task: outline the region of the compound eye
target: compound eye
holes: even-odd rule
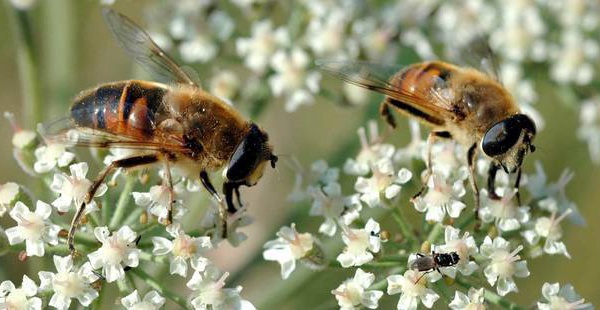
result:
[[[485,134],[482,143],[482,148],[485,154],[492,157],[500,155],[505,153],[517,143],[521,134],[522,129],[518,121],[513,118],[508,118],[492,126]]]
[[[247,179],[258,165],[262,155],[263,150],[264,138],[258,128],[253,127],[245,138],[237,147],[233,155],[231,156],[227,170],[226,176],[229,181],[241,181]]]

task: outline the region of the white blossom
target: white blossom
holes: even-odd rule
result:
[[[391,159],[395,151],[394,145],[382,143],[382,138],[378,132],[377,123],[372,120],[368,122],[369,135],[368,137],[364,127],[360,127],[357,131],[361,145],[361,149],[356,158],[348,158],[344,165],[344,172],[348,174],[364,176],[370,172],[372,165],[383,159]]]
[[[455,266],[451,267],[441,268],[442,273],[454,278],[457,270],[462,274],[467,276],[472,274],[476,270],[478,269],[478,265],[473,261],[470,258],[475,256],[478,252],[478,248],[473,236],[470,235],[469,232],[465,232],[461,238],[460,234],[460,230],[449,225],[445,227],[445,235],[444,233],[445,244],[436,246],[436,251],[445,253],[456,252],[459,257],[459,261]]]
[[[266,70],[273,55],[279,47],[287,44],[289,40],[289,34],[285,28],[274,29],[271,20],[264,20],[254,23],[252,26],[252,36],[249,38],[238,38],[236,41],[236,47],[238,55],[245,57],[244,61],[246,66],[255,72],[261,74]]]
[[[314,187],[318,188],[326,185],[332,182],[337,182],[339,175],[339,169],[335,167],[330,167],[326,161],[321,159],[312,163],[309,171],[306,171],[296,160],[292,162],[296,171],[295,183],[292,191],[287,198],[293,202],[298,202],[311,197],[310,192]]]
[[[241,83],[239,75],[229,70],[221,70],[213,76],[210,81],[210,85],[209,85],[211,94],[213,94],[219,97],[229,103],[233,100],[238,93],[240,89]]]
[[[557,217],[556,211],[552,213],[550,217],[540,217],[535,219],[533,226],[533,228],[522,232],[522,234],[526,241],[531,245],[537,245],[543,237],[545,239],[543,247],[543,251],[548,254],[562,254],[569,258],[571,257],[566,248],[566,246],[563,242],[559,241],[562,236],[562,229],[559,223],[571,213],[570,209],[569,209]]]
[[[559,283],[544,283],[542,287],[542,293],[544,300],[536,303],[539,310],[545,310],[564,309],[591,310],[595,309],[591,303],[585,303],[585,299],[581,298],[575,291],[572,285],[568,284],[560,287]]]
[[[197,34],[196,36],[190,39],[183,42],[179,45],[179,51],[184,62],[188,63],[203,62],[201,63],[207,62],[211,60],[216,56],[218,52],[218,48],[217,44],[213,40],[213,39],[203,34]]]
[[[95,227],[94,234],[97,240],[101,242],[102,246],[96,251],[88,255],[89,260],[93,269],[97,269],[102,268],[102,273],[108,283],[113,282],[124,277],[124,266],[133,267],[137,267],[139,263],[139,256],[141,251],[136,246],[137,234],[127,226],[123,226],[115,233],[111,235],[107,227]]]
[[[320,57],[328,56],[329,57],[338,57],[348,56],[355,57],[357,53],[357,48],[353,41],[347,37],[346,30],[351,18],[344,10],[335,9],[328,11],[324,17],[312,18],[308,24],[305,34],[308,45],[315,54]],[[344,50],[345,47],[350,47],[348,51]],[[353,44],[355,47],[351,48]]]
[[[520,256],[516,254],[524,248],[520,245],[510,253],[510,243],[501,237],[497,237],[492,240],[489,236],[486,236],[483,243],[480,248],[481,254],[485,256],[490,260],[484,270],[484,274],[488,280],[489,284],[493,286],[497,283],[497,291],[500,296],[504,296],[512,291],[517,292],[517,287],[512,277],[514,276],[523,278],[529,276],[529,272],[526,261],[520,260]]]
[[[168,209],[171,201],[170,190],[166,183],[161,185],[155,185],[151,187],[148,192],[132,192],[135,204],[141,207],[147,208],[148,212],[158,218],[159,222],[164,222],[168,217]],[[181,201],[175,200],[172,205],[173,219],[177,220],[182,218],[187,212],[189,210],[181,205]],[[182,182],[179,182],[178,185]]]
[[[454,310],[483,310],[487,309],[484,296],[484,288],[477,289],[470,287],[467,295],[457,290],[455,293],[455,297],[449,305],[450,308]]]
[[[0,217],[4,215],[5,212],[11,208],[16,201],[20,191],[19,185],[15,183],[11,182],[7,182],[7,183],[0,185]]]
[[[0,309],[17,309],[38,310],[42,309],[42,300],[38,297],[34,297],[37,293],[37,286],[33,280],[26,275],[23,275],[22,284],[20,288],[16,288],[12,282],[7,280],[0,283]]]
[[[481,202],[482,207],[479,210],[479,215],[482,221],[486,223],[494,222],[500,231],[511,231],[519,229],[522,225],[530,220],[529,207],[525,206],[516,206],[516,200],[515,196],[518,190],[514,188],[498,188],[496,190],[501,197],[501,199],[494,199],[490,198],[486,190],[482,188],[481,193],[483,198]]]
[[[331,292],[336,298],[341,309],[357,309],[361,305],[370,309],[377,309],[379,299],[383,296],[383,292],[378,290],[367,290],[373,283],[375,279],[375,275],[371,273],[365,272],[362,269],[358,268],[353,278],[345,281],[339,286]]]
[[[6,229],[5,232],[11,245],[24,242],[25,240],[27,256],[44,256],[44,243],[48,243],[54,245],[58,244],[58,234],[60,227],[52,223],[49,219],[52,212],[52,207],[42,201],[37,201],[35,212],[31,212],[26,205],[19,201],[10,212],[10,216],[17,222],[17,226]]]
[[[187,284],[190,289],[195,291],[192,295],[191,303],[194,309],[235,309],[246,310],[255,309],[251,303],[241,298],[240,293],[243,287],[239,286],[232,288],[225,288],[225,281],[230,273],[221,273],[215,266],[211,265],[206,267],[203,271],[196,270]]]
[[[407,168],[401,168],[395,175],[392,160],[384,158],[373,164],[371,168],[372,174],[370,178],[358,177],[355,185],[355,189],[360,195],[360,199],[370,207],[377,207],[382,206],[381,196],[389,200],[397,196],[400,192],[403,184],[407,183],[412,178],[412,174]]]
[[[68,166],[75,158],[75,154],[67,151],[64,145],[56,143],[50,144],[38,147],[35,151],[36,162],[35,162],[33,167],[35,172],[40,173],[44,173],[48,172],[52,170],[56,167],[60,167],[60,168]]]
[[[167,227],[167,232],[175,239],[171,240],[161,237],[153,237],[152,240],[154,247],[152,253],[155,255],[165,255],[171,252],[170,274],[177,274],[183,277],[187,276],[188,262],[199,265],[203,264],[207,265],[207,259],[201,255],[212,248],[210,237],[199,237],[193,238],[186,234],[178,223],[175,223]]]
[[[281,265],[281,274],[283,279],[287,279],[296,266],[296,261],[307,256],[314,246],[315,241],[313,237],[310,233],[298,233],[295,228],[295,224],[292,224],[291,227],[284,226],[277,233],[278,238],[265,243],[264,248],[263,256],[265,260],[276,261]]]
[[[435,302],[439,299],[439,295],[432,290],[426,287],[426,281],[421,276],[419,272],[412,270],[408,270],[402,275],[391,275],[387,277],[388,286],[387,289],[387,293],[391,295],[400,293],[400,298],[396,308],[399,310],[416,310],[420,301],[426,308],[431,308]]]
[[[600,48],[597,41],[591,39],[585,38],[583,33],[575,27],[571,27],[562,31],[562,45],[553,50],[553,60],[550,74],[553,79],[561,84],[574,83],[578,85],[585,85],[591,82],[594,76],[594,64],[597,62],[600,55]]]
[[[68,212],[73,202],[77,209],[83,203],[85,198],[92,183],[90,180],[86,179],[86,175],[88,171],[88,166],[85,162],[69,165],[71,176],[64,173],[55,174],[50,188],[55,192],[59,193],[60,195],[57,199],[52,202],[52,205],[57,208],[59,212]],[[101,184],[96,191],[94,197],[102,196],[107,190],[106,184]],[[97,209],[96,205],[93,199],[86,207],[86,214]]]
[[[91,287],[91,284],[99,279],[92,271],[91,265],[88,261],[79,268],[74,268],[71,256],[62,257],[58,256],[54,256],[53,258],[57,273],[53,273],[45,271],[39,272],[40,284],[40,291],[52,290],[54,293],[50,300],[49,305],[58,309],[68,309],[71,303],[71,298],[76,298],[80,304],[86,307],[90,305],[93,300],[99,296],[98,292]]]
[[[321,188],[314,187],[309,189],[309,193],[313,196],[313,202],[309,214],[312,216],[322,216],[326,219],[319,228],[319,232],[329,236],[333,236],[337,230],[337,225],[336,221],[341,217],[345,209],[345,200],[341,192],[341,186],[337,182],[332,182]]]
[[[427,192],[413,199],[415,209],[420,212],[427,212],[424,218],[428,221],[442,222],[446,214],[453,218],[459,217],[461,212],[466,206],[464,203],[459,200],[466,192],[462,180],[455,181],[453,184],[448,184],[445,178],[433,173],[429,178],[427,182]]]
[[[321,77],[319,72],[309,70],[311,63],[308,54],[302,48],[297,47],[288,52],[281,50],[277,51],[271,59],[271,67],[275,70],[275,74],[269,77],[268,82],[274,95],[278,97],[283,96],[286,98],[285,107],[286,111],[291,112],[295,111],[300,105],[311,105],[314,101],[313,94],[317,94],[320,88],[319,84]]]
[[[121,299],[121,303],[126,309],[131,310],[157,310],[161,308],[165,303],[165,298],[160,295],[159,293],[154,290],[152,290],[145,294],[144,298],[142,300],[137,290],[134,290],[132,293],[126,296]]]
[[[353,266],[360,266],[373,260],[373,253],[377,253],[380,251],[381,241],[379,234],[380,228],[379,224],[374,219],[369,219],[363,229],[357,229],[345,228],[342,233],[342,240],[346,246],[341,254],[337,255],[337,259],[340,263],[342,267],[347,268]]]
[[[247,235],[238,229],[250,225],[253,221],[252,217],[248,214],[247,208],[244,206],[237,209],[235,213],[226,215],[227,227],[227,240],[231,245],[235,247],[239,245],[247,239]],[[219,211],[219,206],[213,205],[206,213],[204,218],[202,219],[201,226],[206,228],[221,227],[222,221]],[[222,238],[222,234],[214,235],[211,240],[214,246],[223,240]]]

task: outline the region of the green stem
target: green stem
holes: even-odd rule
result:
[[[438,223],[436,223],[432,230],[430,232],[427,238],[427,241],[429,241],[429,243],[434,244],[439,237],[439,236],[443,231],[444,227],[442,224]]]
[[[141,207],[139,207],[134,210],[131,213],[125,220],[123,225],[127,225],[131,226],[139,222],[140,217],[143,212],[147,212],[145,211],[147,210]]]
[[[486,288],[484,292],[484,297],[487,302],[494,304],[504,309],[519,310],[524,310],[527,308],[518,305],[515,303],[506,299],[491,291]],[[464,279],[457,276],[456,281],[457,285],[458,283],[462,288],[468,289],[473,286]]]
[[[406,239],[409,245],[409,247],[413,244],[415,240],[414,237],[414,231],[412,227],[409,223],[404,220],[405,216],[402,211],[400,207],[394,207],[392,210],[392,216],[396,223],[398,224],[400,231],[405,239]]]
[[[28,11],[15,9],[8,0],[7,2],[9,12],[9,19],[12,26],[17,48],[17,61],[23,101],[23,113],[25,117],[26,126],[32,127],[42,120],[42,116],[38,60],[35,51],[36,50],[34,42],[32,26],[28,16]]]
[[[131,197],[131,193],[136,182],[136,178],[132,176],[126,176],[126,182],[119,197],[115,211],[111,218],[109,225],[110,229],[112,230],[116,229],[117,225],[121,222],[124,216],[127,209],[128,203]]]
[[[157,291],[163,296],[171,300],[176,303],[183,308],[188,308],[186,299],[164,288],[164,283],[160,283],[156,281],[155,277],[153,277],[148,274],[140,268],[134,268],[130,271],[132,272],[149,286]]]
[[[167,264],[168,262],[166,256],[159,256],[146,252],[141,252],[140,255],[140,259],[147,261],[149,261],[161,264]]]

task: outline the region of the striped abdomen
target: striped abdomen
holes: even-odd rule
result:
[[[105,84],[93,89],[85,91],[76,97],[71,108],[71,117],[76,125],[128,136],[151,136],[155,128],[156,115],[163,100],[164,95],[167,91],[166,87],[161,84],[137,80],[129,80]]]
[[[410,94],[415,94],[416,98],[430,102],[434,102],[438,99],[429,95],[433,90],[437,91],[449,87],[448,81],[456,71],[457,68],[453,65],[435,61],[416,64],[409,66],[392,77],[390,83]],[[440,115],[435,115],[428,109],[419,105],[418,99],[416,102],[404,102],[388,97],[387,99],[390,104],[414,117],[415,117],[431,125],[438,126],[442,126],[445,122]]]

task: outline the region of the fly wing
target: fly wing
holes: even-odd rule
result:
[[[125,16],[109,8],[104,8],[102,12],[105,19],[113,35],[117,41],[120,47],[124,49],[134,60],[151,74],[161,81],[166,82],[171,82],[198,87],[200,86],[166,54],[150,37],[141,27]]]
[[[411,88],[397,86],[395,83],[400,82],[398,74],[404,69],[402,67],[363,62],[323,61],[318,61],[317,65],[322,70],[342,80],[361,87],[380,93],[397,100],[409,106],[416,113],[423,113],[432,118],[441,119],[452,117],[453,105],[448,95],[443,92],[441,87],[429,87],[425,88],[416,86]],[[421,81],[428,85],[438,85],[443,86],[447,82],[436,76],[430,75],[425,78],[433,79],[430,81]]]
[[[63,144],[67,146],[105,148],[117,148],[137,150],[161,151],[165,150],[184,153],[190,151],[186,146],[183,138],[180,134],[164,132],[160,137],[154,136],[145,136],[137,134],[127,133],[121,133],[117,134],[93,128],[76,126],[70,118],[62,118],[57,120],[38,126],[38,131],[43,137],[46,143],[54,143]]]
[[[449,51],[449,57],[455,59],[459,63],[478,70],[484,73],[496,81],[501,83],[502,80],[498,58],[489,44],[489,39],[483,35],[479,35],[463,46]]]

